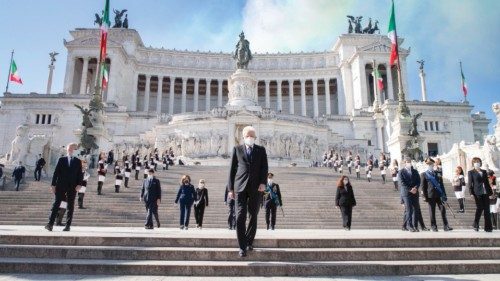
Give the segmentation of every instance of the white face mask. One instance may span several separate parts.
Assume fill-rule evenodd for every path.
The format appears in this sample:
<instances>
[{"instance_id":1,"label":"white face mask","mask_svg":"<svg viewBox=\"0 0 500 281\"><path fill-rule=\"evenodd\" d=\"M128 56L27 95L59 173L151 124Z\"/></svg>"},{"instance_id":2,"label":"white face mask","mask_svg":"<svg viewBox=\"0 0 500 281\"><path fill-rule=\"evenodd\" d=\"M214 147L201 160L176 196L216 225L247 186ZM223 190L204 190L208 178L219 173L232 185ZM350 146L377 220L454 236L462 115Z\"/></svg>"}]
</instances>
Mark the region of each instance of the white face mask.
<instances>
[{"instance_id":1,"label":"white face mask","mask_svg":"<svg viewBox=\"0 0 500 281\"><path fill-rule=\"evenodd\" d=\"M268 179L268 184L271 185L273 184L273 180L272 179Z\"/></svg>"},{"instance_id":2,"label":"white face mask","mask_svg":"<svg viewBox=\"0 0 500 281\"><path fill-rule=\"evenodd\" d=\"M429 165L428 166L428 170L433 171L435 167L434 166L433 164Z\"/></svg>"},{"instance_id":3,"label":"white face mask","mask_svg":"<svg viewBox=\"0 0 500 281\"><path fill-rule=\"evenodd\" d=\"M148 177L148 179L152 179L153 177L154 176L149 174Z\"/></svg>"},{"instance_id":4,"label":"white face mask","mask_svg":"<svg viewBox=\"0 0 500 281\"><path fill-rule=\"evenodd\" d=\"M344 186L346 186L349 182L349 180L343 180Z\"/></svg>"},{"instance_id":5,"label":"white face mask","mask_svg":"<svg viewBox=\"0 0 500 281\"><path fill-rule=\"evenodd\" d=\"M480 169L481 165L479 162L475 162L477 163L474 163L474 168L476 169Z\"/></svg>"},{"instance_id":6,"label":"white face mask","mask_svg":"<svg viewBox=\"0 0 500 281\"><path fill-rule=\"evenodd\" d=\"M244 142L247 146L253 146L255 142L255 138L253 137L245 137Z\"/></svg>"},{"instance_id":7,"label":"white face mask","mask_svg":"<svg viewBox=\"0 0 500 281\"><path fill-rule=\"evenodd\" d=\"M204 188L205 186L204 182L203 184L202 182L200 185L199 183L199 188Z\"/></svg>"},{"instance_id":8,"label":"white face mask","mask_svg":"<svg viewBox=\"0 0 500 281\"><path fill-rule=\"evenodd\" d=\"M408 169L410 169L412 167L411 163L405 163L405 167Z\"/></svg>"}]
</instances>

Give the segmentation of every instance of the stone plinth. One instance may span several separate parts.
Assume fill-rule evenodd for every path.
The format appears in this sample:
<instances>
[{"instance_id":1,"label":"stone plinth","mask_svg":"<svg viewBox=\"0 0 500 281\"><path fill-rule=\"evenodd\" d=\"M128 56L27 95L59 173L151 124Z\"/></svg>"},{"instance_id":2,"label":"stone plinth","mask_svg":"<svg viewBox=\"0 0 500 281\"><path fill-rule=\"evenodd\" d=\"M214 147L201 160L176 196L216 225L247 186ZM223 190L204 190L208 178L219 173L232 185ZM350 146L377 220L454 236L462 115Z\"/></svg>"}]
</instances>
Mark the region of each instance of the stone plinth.
<instances>
[{"instance_id":1,"label":"stone plinth","mask_svg":"<svg viewBox=\"0 0 500 281\"><path fill-rule=\"evenodd\" d=\"M227 107L232 109L236 108L249 107L256 109L257 105L257 86L258 80L247 70L243 69L239 69L233 74L232 74L228 82L229 94L228 93L229 100L226 106Z\"/></svg>"},{"instance_id":2,"label":"stone plinth","mask_svg":"<svg viewBox=\"0 0 500 281\"><path fill-rule=\"evenodd\" d=\"M408 134L412 124L411 118L407 118L399 117L401 118L396 118L392 125L394 130L389 139L387 143L388 149L392 159L396 159L399 161L401 161L405 155L406 156L404 151L406 148L408 143L416 141L419 148L421 149L424 138L420 137L413 137Z\"/></svg>"}]
</instances>

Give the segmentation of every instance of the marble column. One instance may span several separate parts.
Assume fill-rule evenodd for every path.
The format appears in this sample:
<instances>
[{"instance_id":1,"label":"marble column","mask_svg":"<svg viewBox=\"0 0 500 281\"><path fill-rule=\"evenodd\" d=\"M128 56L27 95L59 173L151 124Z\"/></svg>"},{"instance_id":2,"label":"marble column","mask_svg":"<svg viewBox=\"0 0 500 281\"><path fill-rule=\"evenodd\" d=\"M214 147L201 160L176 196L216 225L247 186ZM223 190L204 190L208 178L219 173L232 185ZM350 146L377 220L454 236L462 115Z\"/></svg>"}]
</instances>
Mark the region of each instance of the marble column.
<instances>
[{"instance_id":1,"label":"marble column","mask_svg":"<svg viewBox=\"0 0 500 281\"><path fill-rule=\"evenodd\" d=\"M193 108L193 112L198 112L199 96L199 78L195 78L194 81L194 95Z\"/></svg>"},{"instance_id":2,"label":"marble column","mask_svg":"<svg viewBox=\"0 0 500 281\"><path fill-rule=\"evenodd\" d=\"M169 114L172 115L174 114L174 101L175 95L174 97L175 91L175 77L170 76L170 83L169 100Z\"/></svg>"},{"instance_id":3,"label":"marble column","mask_svg":"<svg viewBox=\"0 0 500 281\"><path fill-rule=\"evenodd\" d=\"M158 76L158 88L156 106L156 112L157 114L161 114L162 101L163 81L163 76Z\"/></svg>"},{"instance_id":4,"label":"marble column","mask_svg":"<svg viewBox=\"0 0 500 281\"><path fill-rule=\"evenodd\" d=\"M312 80L313 84L313 108L314 116L315 118L319 117L319 111L318 98L317 79L314 79Z\"/></svg>"},{"instance_id":5,"label":"marble column","mask_svg":"<svg viewBox=\"0 0 500 281\"><path fill-rule=\"evenodd\" d=\"M149 108L150 92L150 83L151 75L147 74L146 77L145 93L144 104L143 111L148 112L149 112Z\"/></svg>"},{"instance_id":6,"label":"marble column","mask_svg":"<svg viewBox=\"0 0 500 281\"><path fill-rule=\"evenodd\" d=\"M266 108L270 108L270 80L265 80L265 106Z\"/></svg>"},{"instance_id":7,"label":"marble column","mask_svg":"<svg viewBox=\"0 0 500 281\"><path fill-rule=\"evenodd\" d=\"M138 97L138 84L139 74L134 74L134 77L132 91L132 100L131 109L134 111L138 111L137 101Z\"/></svg>"},{"instance_id":8,"label":"marble column","mask_svg":"<svg viewBox=\"0 0 500 281\"><path fill-rule=\"evenodd\" d=\"M301 86L301 115L303 116L307 116L306 98L306 94L305 87L306 80L302 79L300 80Z\"/></svg>"},{"instance_id":9,"label":"marble column","mask_svg":"<svg viewBox=\"0 0 500 281\"><path fill-rule=\"evenodd\" d=\"M218 79L217 82L218 80L218 107L222 107L223 106L222 102L223 104L223 80Z\"/></svg>"},{"instance_id":10,"label":"marble column","mask_svg":"<svg viewBox=\"0 0 500 281\"><path fill-rule=\"evenodd\" d=\"M386 68L387 86L387 90L388 98L394 100L395 100L393 84L392 72L390 66L388 67L386 64Z\"/></svg>"},{"instance_id":11,"label":"marble column","mask_svg":"<svg viewBox=\"0 0 500 281\"><path fill-rule=\"evenodd\" d=\"M283 81L279 80L277 82L277 112L281 113L282 111L282 82Z\"/></svg>"},{"instance_id":12,"label":"marble column","mask_svg":"<svg viewBox=\"0 0 500 281\"><path fill-rule=\"evenodd\" d=\"M80 95L84 95L88 92L86 91L87 81L88 67L89 59L88 57L84 57L83 60L83 65L81 78L80 89Z\"/></svg>"},{"instance_id":13,"label":"marble column","mask_svg":"<svg viewBox=\"0 0 500 281\"><path fill-rule=\"evenodd\" d=\"M288 80L289 86L289 114L294 115L294 90L293 86L294 80Z\"/></svg>"},{"instance_id":14,"label":"marble column","mask_svg":"<svg viewBox=\"0 0 500 281\"><path fill-rule=\"evenodd\" d=\"M421 69L419 73L420 80L421 84L421 87L422 101L427 101L426 85L425 80L425 73L423 69Z\"/></svg>"},{"instance_id":15,"label":"marble column","mask_svg":"<svg viewBox=\"0 0 500 281\"><path fill-rule=\"evenodd\" d=\"M325 93L326 115L331 115L331 103L330 86L330 79L328 78L324 78L325 88Z\"/></svg>"},{"instance_id":16,"label":"marble column","mask_svg":"<svg viewBox=\"0 0 500 281\"><path fill-rule=\"evenodd\" d=\"M340 75L336 77L337 90L338 108L338 114L341 115L346 115L346 110L347 106L345 93L343 85L344 85L341 74Z\"/></svg>"},{"instance_id":17,"label":"marble column","mask_svg":"<svg viewBox=\"0 0 500 281\"><path fill-rule=\"evenodd\" d=\"M187 84L188 78L184 77L182 79L182 89L181 106L181 113L185 113L186 111L186 107L187 89Z\"/></svg>"},{"instance_id":18,"label":"marble column","mask_svg":"<svg viewBox=\"0 0 500 281\"><path fill-rule=\"evenodd\" d=\"M206 79L206 92L205 107L205 111L210 111L211 101L211 79Z\"/></svg>"},{"instance_id":19,"label":"marble column","mask_svg":"<svg viewBox=\"0 0 500 281\"><path fill-rule=\"evenodd\" d=\"M65 87L64 92L69 95L75 94L73 92L73 82L75 70L75 66L76 58L72 56L68 56L67 59L66 74Z\"/></svg>"}]
</instances>

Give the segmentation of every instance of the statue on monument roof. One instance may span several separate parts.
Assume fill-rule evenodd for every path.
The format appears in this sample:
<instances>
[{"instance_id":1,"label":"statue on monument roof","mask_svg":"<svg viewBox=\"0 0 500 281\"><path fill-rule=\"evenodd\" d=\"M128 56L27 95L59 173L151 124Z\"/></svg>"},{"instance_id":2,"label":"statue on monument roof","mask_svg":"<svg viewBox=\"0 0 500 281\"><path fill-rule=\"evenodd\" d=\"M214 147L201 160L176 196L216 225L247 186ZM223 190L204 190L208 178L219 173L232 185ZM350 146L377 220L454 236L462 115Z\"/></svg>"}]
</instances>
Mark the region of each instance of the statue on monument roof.
<instances>
[{"instance_id":1,"label":"statue on monument roof","mask_svg":"<svg viewBox=\"0 0 500 281\"><path fill-rule=\"evenodd\" d=\"M237 68L240 69L247 69L249 63L252 58L252 56L249 45L250 45L249 41L245 39L245 36L243 30L239 36L240 39L236 45L235 50L232 58L237 60Z\"/></svg>"},{"instance_id":2,"label":"statue on monument roof","mask_svg":"<svg viewBox=\"0 0 500 281\"><path fill-rule=\"evenodd\" d=\"M417 121L422 115L422 113L419 113L412 116L412 126L410 130L409 131L408 135L411 136L415 137L419 135L417 127Z\"/></svg>"},{"instance_id":3,"label":"statue on monument roof","mask_svg":"<svg viewBox=\"0 0 500 281\"><path fill-rule=\"evenodd\" d=\"M113 28L123 28L123 25L122 18L125 13L126 11L127 13L127 9L119 10L113 9L113 11L115 14L115 25L114 23ZM128 24L128 19L127 21L127 26Z\"/></svg>"}]
</instances>

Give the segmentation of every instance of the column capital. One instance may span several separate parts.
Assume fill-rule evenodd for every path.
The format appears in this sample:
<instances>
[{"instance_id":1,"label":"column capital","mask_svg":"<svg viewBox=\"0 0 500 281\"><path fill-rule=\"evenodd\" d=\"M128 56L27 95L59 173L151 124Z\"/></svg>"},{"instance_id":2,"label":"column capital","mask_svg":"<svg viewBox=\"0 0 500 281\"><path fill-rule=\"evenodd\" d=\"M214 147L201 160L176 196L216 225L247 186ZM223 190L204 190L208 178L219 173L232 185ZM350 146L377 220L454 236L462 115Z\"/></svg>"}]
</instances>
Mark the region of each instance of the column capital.
<instances>
[{"instance_id":1,"label":"column capital","mask_svg":"<svg viewBox=\"0 0 500 281\"><path fill-rule=\"evenodd\" d=\"M146 78L147 79L149 79L153 76L150 74L144 74Z\"/></svg>"},{"instance_id":2,"label":"column capital","mask_svg":"<svg viewBox=\"0 0 500 281\"><path fill-rule=\"evenodd\" d=\"M199 82L200 78L193 78L194 82L197 83Z\"/></svg>"},{"instance_id":3,"label":"column capital","mask_svg":"<svg viewBox=\"0 0 500 281\"><path fill-rule=\"evenodd\" d=\"M181 77L183 83L186 82L188 82L186 81L190 78L186 77Z\"/></svg>"},{"instance_id":4,"label":"column capital","mask_svg":"<svg viewBox=\"0 0 500 281\"><path fill-rule=\"evenodd\" d=\"M333 78L330 77L327 77L323 78L323 79L325 83L326 85L326 83L330 83L330 80Z\"/></svg>"},{"instance_id":5,"label":"column capital","mask_svg":"<svg viewBox=\"0 0 500 281\"><path fill-rule=\"evenodd\" d=\"M317 78L311 78L311 79L313 83L317 83L319 79Z\"/></svg>"},{"instance_id":6,"label":"column capital","mask_svg":"<svg viewBox=\"0 0 500 281\"><path fill-rule=\"evenodd\" d=\"M299 79L301 83L302 84L303 84L308 80L304 78L300 78L302 79Z\"/></svg>"},{"instance_id":7,"label":"column capital","mask_svg":"<svg viewBox=\"0 0 500 281\"><path fill-rule=\"evenodd\" d=\"M205 80L207 84L212 83L210 82L214 79L210 78L205 78Z\"/></svg>"},{"instance_id":8,"label":"column capital","mask_svg":"<svg viewBox=\"0 0 500 281\"><path fill-rule=\"evenodd\" d=\"M293 84L295 80L296 79L289 79L287 80L289 84L289 85L293 85Z\"/></svg>"},{"instance_id":9,"label":"column capital","mask_svg":"<svg viewBox=\"0 0 500 281\"><path fill-rule=\"evenodd\" d=\"M270 79L265 79L264 81L266 85L269 85L271 81Z\"/></svg>"}]
</instances>

